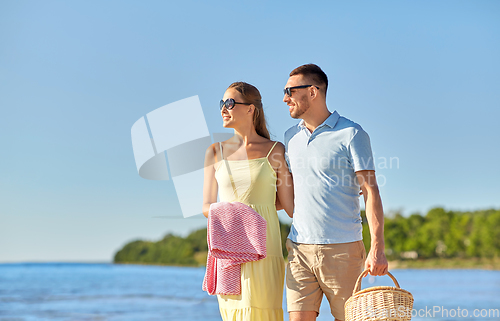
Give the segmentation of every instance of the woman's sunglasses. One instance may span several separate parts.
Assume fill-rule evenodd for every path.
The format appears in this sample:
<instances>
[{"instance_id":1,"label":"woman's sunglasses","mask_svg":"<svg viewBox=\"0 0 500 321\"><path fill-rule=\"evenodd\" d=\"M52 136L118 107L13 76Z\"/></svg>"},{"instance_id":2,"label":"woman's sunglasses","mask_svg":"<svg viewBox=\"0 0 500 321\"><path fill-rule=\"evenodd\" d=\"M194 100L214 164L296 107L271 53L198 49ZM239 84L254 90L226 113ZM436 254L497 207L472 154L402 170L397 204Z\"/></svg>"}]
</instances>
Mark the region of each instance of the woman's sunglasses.
<instances>
[{"instance_id":1,"label":"woman's sunglasses","mask_svg":"<svg viewBox=\"0 0 500 321\"><path fill-rule=\"evenodd\" d=\"M319 91L319 87L314 85L302 85L300 86L288 87L283 90L284 94L285 95L289 95L287 96L291 97L292 91L294 89L298 89L312 87L310 86L316 87Z\"/></svg>"},{"instance_id":2,"label":"woman's sunglasses","mask_svg":"<svg viewBox=\"0 0 500 321\"><path fill-rule=\"evenodd\" d=\"M235 102L235 100L231 98L229 98L225 101L221 100L220 103L220 109L222 110L223 107L226 107L227 110L230 110L234 108L236 103L237 104L250 105L252 104L248 103Z\"/></svg>"}]
</instances>

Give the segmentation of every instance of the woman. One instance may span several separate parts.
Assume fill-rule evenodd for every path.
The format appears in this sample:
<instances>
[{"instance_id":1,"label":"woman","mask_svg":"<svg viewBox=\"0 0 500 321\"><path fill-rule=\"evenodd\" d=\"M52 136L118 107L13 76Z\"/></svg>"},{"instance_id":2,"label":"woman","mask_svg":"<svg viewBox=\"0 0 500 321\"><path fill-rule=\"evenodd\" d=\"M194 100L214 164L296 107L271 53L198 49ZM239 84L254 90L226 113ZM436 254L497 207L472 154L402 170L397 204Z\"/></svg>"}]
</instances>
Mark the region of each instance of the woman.
<instances>
[{"instance_id":1,"label":"woman","mask_svg":"<svg viewBox=\"0 0 500 321\"><path fill-rule=\"evenodd\" d=\"M257 88L244 82L237 82L230 85L226 91L221 102L221 114L224 127L234 129L234 136L224 142L211 145L207 150L205 157L203 214L207 217L211 204L217 202L217 195L220 191L220 201L240 202L249 206L267 220L266 242L267 258L258 261L241 264L241 295L218 295L219 306L223 320L283 320L282 300L284 277L284 262L282 254L279 224L275 203L277 194L282 206L290 217L293 212L293 191L292 178L287 166L284 155L285 149L283 144L271 141L266 125L260 94Z\"/></svg>"}]
</instances>

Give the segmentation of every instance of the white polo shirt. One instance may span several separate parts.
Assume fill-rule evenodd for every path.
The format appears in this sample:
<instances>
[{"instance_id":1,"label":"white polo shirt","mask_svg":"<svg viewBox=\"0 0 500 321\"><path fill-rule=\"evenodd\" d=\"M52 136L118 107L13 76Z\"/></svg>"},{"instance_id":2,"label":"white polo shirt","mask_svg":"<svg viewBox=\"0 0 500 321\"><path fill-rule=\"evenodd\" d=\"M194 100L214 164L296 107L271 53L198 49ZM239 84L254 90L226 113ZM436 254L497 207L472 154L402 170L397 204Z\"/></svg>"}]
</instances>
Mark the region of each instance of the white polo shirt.
<instances>
[{"instance_id":1,"label":"white polo shirt","mask_svg":"<svg viewBox=\"0 0 500 321\"><path fill-rule=\"evenodd\" d=\"M297 243L314 244L327 244L352 242L362 240L362 227L360 213L359 196L360 186L356 178L355 172L363 170L375 170L369 136L359 125L344 117L343 118L335 110L326 120L311 133L305 126L303 120L286 131L285 136L286 157L294 182L295 207L292 226L288 238Z\"/></svg>"}]
</instances>

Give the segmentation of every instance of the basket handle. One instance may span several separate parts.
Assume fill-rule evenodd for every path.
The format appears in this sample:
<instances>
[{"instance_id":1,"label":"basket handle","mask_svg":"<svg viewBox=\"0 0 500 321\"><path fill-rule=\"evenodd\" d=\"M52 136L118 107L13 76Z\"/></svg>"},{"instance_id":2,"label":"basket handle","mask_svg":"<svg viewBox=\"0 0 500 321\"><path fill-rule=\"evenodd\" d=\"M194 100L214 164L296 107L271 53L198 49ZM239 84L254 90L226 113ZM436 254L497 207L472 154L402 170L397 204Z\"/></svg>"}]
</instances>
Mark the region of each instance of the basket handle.
<instances>
[{"instance_id":1,"label":"basket handle","mask_svg":"<svg viewBox=\"0 0 500 321\"><path fill-rule=\"evenodd\" d=\"M361 289L361 284L362 278L366 277L368 275L369 269L367 269L361 273L357 280L353 291L353 295ZM387 275L391 277L397 288L400 288L400 286L395 277L389 272L387 272Z\"/></svg>"}]
</instances>

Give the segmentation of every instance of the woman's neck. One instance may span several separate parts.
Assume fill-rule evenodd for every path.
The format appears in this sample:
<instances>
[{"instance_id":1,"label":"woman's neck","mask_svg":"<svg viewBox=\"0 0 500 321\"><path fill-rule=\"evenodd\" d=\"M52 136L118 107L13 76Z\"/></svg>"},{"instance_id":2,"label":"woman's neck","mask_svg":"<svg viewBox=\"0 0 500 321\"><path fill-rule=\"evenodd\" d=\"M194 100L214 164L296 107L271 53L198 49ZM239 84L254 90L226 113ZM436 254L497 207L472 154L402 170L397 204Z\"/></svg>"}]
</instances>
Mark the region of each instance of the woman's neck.
<instances>
[{"instance_id":1,"label":"woman's neck","mask_svg":"<svg viewBox=\"0 0 500 321\"><path fill-rule=\"evenodd\" d=\"M257 134L257 133L253 125L252 126L241 128L234 128L234 138L240 145L244 145L246 146L258 140L262 137Z\"/></svg>"}]
</instances>

